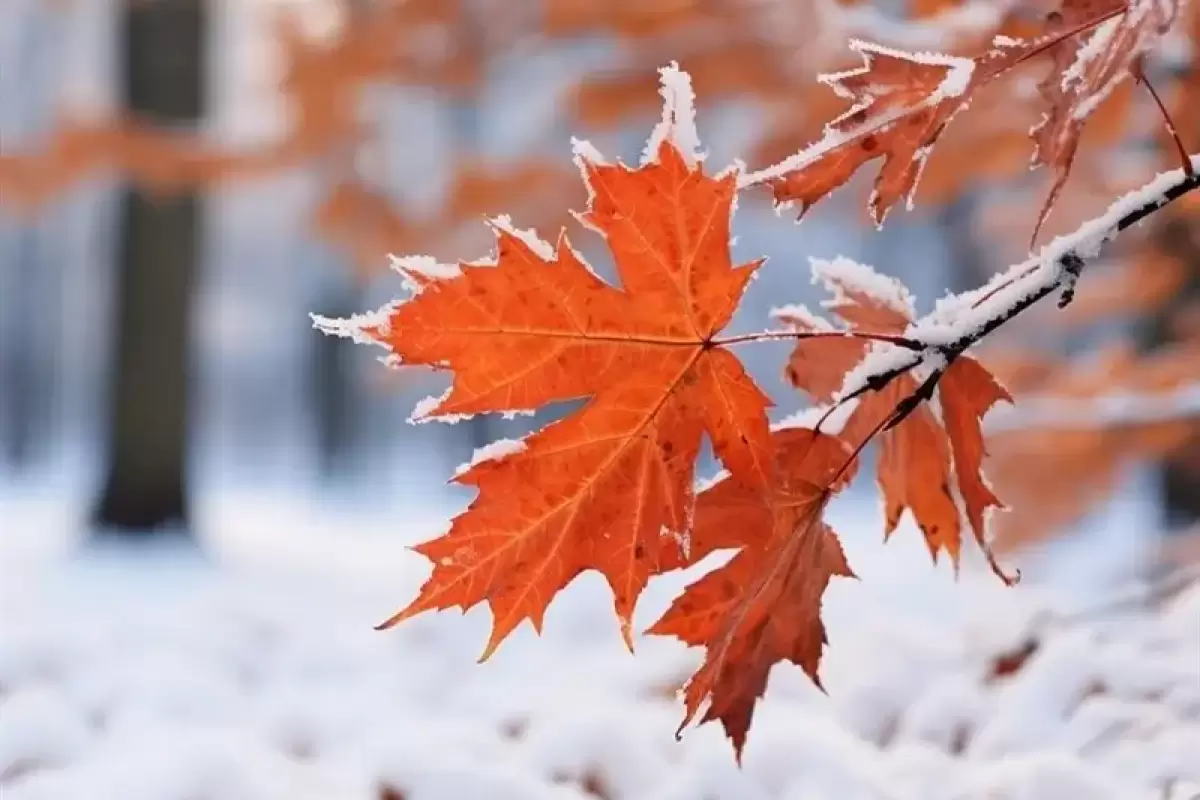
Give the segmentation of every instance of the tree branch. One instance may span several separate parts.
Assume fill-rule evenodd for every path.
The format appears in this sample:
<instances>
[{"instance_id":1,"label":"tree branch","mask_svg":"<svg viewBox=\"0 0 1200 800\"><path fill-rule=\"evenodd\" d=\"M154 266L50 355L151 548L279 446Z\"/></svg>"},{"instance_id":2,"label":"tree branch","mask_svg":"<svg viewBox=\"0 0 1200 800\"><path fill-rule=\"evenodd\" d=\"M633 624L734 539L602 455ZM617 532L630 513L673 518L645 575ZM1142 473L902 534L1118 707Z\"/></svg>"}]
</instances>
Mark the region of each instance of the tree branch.
<instances>
[{"instance_id":1,"label":"tree branch","mask_svg":"<svg viewBox=\"0 0 1200 800\"><path fill-rule=\"evenodd\" d=\"M1105 214L1087 222L1072 233L1053 240L1036 255L1002 273L977 290L941 300L933 312L909 325L903 337L925 344L922 352L876 347L861 364L848 374L838 395L822 421L840 407L870 391L878 391L890 384L895 378L921 366L934 366L929 376L921 382L917 391L898 402L886 424L873 431L855 452L860 451L874 436L904 420L922 401L930 398L948 364L994 331L1053 293L1061 291L1058 307L1065 307L1071 300L1088 258L1096 257L1107 241L1200 186L1200 153L1189 158L1189 167L1161 174L1148 184L1113 203Z\"/></svg>"}]
</instances>

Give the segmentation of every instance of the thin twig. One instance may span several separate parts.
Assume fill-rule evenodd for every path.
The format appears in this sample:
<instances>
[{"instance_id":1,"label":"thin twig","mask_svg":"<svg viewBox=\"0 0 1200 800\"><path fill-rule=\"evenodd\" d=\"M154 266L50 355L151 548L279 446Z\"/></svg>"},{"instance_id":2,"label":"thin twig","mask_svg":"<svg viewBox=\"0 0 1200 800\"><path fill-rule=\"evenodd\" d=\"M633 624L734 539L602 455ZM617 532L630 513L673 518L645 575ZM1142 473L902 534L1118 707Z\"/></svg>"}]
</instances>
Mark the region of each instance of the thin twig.
<instances>
[{"instance_id":1,"label":"thin twig","mask_svg":"<svg viewBox=\"0 0 1200 800\"><path fill-rule=\"evenodd\" d=\"M1176 126L1168 110L1157 92L1145 74L1141 57L1132 64L1131 71L1137 81L1145 87L1157 106L1162 118L1166 130L1173 141L1185 173L1190 176L1195 176L1195 171L1188 153L1180 137Z\"/></svg>"}]
</instances>

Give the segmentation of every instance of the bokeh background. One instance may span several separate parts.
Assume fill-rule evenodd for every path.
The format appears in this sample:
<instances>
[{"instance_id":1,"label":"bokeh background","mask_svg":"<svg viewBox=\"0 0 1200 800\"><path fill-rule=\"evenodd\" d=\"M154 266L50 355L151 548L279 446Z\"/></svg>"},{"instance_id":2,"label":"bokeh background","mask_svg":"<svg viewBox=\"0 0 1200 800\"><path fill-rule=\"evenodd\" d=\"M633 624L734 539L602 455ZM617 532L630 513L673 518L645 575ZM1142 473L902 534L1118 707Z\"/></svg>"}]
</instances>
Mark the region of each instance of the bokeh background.
<instances>
[{"instance_id":1,"label":"bokeh background","mask_svg":"<svg viewBox=\"0 0 1200 800\"><path fill-rule=\"evenodd\" d=\"M478 260L492 247L484 217L503 214L551 239L561 225L610 281L604 250L566 212L585 202L569 139L588 138L607 156L635 162L659 111L656 68L675 59L693 74L710 168L738 159L759 168L805 146L842 107L814 75L855 64L844 42L857 36L904 48L972 51L995 35L1033 32L1054 4L980 0L652 0L5 0L0 6L0 795L16 798L472 798L1175 797L1200 776L1181 754L1200 742L1200 596L1193 582L1200 500L1200 206L1185 203L1156 215L1089 269L1074 307L1031 313L992 338L980 354L1021 400L989 418L992 478L1014 510L998 521L998 549L1027 576L1020 588L1003 591L968 557L957 580L948 564L932 566L911 524L883 548L877 491L863 477L833 511L862 584L831 590L827 698L779 667L740 772L716 731L704 729L675 744L672 690L697 654L648 640L634 660L621 650L602 583L589 575L566 592L541 641L526 629L489 664L475 667L487 613L417 619L407 631L372 634L368 628L405 602L428 568L404 547L437 534L471 496L445 480L482 445L531 431L562 412L410 425L413 404L446 388L445 376L383 367L379 351L317 334L308 314L343 316L375 308L402 292L388 253ZM881 231L865 219L871 168L798 224L753 194L737 208L735 256L770 258L733 324L739 332L764 328L771 307L825 299L809 279L808 258L852 257L904 281L923 309L1024 257L1048 176L1027 171L1040 61L957 119L929 164L913 211L895 210ZM1127 84L1095 113L1066 193L1041 240L1070 229L1179 160L1150 93ZM1200 16L1193 5L1147 67L1186 148L1200 151ZM782 379L788 347L775 343L741 353L784 417L808 403ZM644 604L647 621L690 576L665 576Z\"/></svg>"}]
</instances>

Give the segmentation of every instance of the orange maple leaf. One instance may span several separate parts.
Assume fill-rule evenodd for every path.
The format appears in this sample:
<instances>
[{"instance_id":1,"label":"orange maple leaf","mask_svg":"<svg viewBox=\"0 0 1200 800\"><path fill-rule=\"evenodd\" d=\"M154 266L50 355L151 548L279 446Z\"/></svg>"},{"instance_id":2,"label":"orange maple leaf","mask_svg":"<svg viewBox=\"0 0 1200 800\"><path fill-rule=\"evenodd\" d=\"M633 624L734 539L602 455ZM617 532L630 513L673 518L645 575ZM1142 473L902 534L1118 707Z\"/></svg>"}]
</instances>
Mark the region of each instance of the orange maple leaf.
<instances>
[{"instance_id":1,"label":"orange maple leaf","mask_svg":"<svg viewBox=\"0 0 1200 800\"><path fill-rule=\"evenodd\" d=\"M925 159L948 123L967 103L980 78L973 59L939 55L906 53L855 40L850 46L864 58L861 68L819 77L839 95L853 103L848 111L827 125L825 137L809 148L757 175L753 180L771 187L776 203L799 202L802 216L811 206L843 184L864 164L877 158L885 158L868 205L875 223L881 224L889 209L902 197L912 194Z\"/></svg>"},{"instance_id":2,"label":"orange maple leaf","mask_svg":"<svg viewBox=\"0 0 1200 800\"><path fill-rule=\"evenodd\" d=\"M1139 60L1173 25L1179 16L1180 0L1064 0L1061 11L1050 15L1048 25L1051 30L1077 30L1083 22L1100 17L1111 17L1085 40L1081 36L1062 42L1052 51L1053 67L1038 88L1049 107L1042 121L1030 131L1036 146L1032 164L1053 166L1056 178L1039 213L1033 236L1035 240L1069 176L1082 133L1090 115L1129 77L1140 75Z\"/></svg>"},{"instance_id":3,"label":"orange maple leaf","mask_svg":"<svg viewBox=\"0 0 1200 800\"><path fill-rule=\"evenodd\" d=\"M1009 394L983 366L969 356L959 354L945 370L936 388L941 418L926 404L920 405L898 425L879 434L878 481L885 500L885 536L894 532L905 510L911 510L935 561L944 550L957 568L960 556L963 524L970 528L996 574L1007 583L1015 581L997 565L986 536L986 509L1004 507L986 483L981 471L985 450L980 422L993 405L1000 401L1013 402ZM910 298L902 284L865 266L842 260L832 264L814 260L814 275L821 278L836 297L826 305L854 330L884 333L903 332L914 316ZM834 400L845 376L867 353L870 342L847 338L823 340L819 351L807 339L797 343L785 372L789 381L821 403ZM918 381L910 372L898 376L882 389L862 395L846 421L840 435L856 445L870 438L901 401L916 394ZM776 315L799 330L817 328L822 322L797 309L783 309Z\"/></svg>"},{"instance_id":4,"label":"orange maple leaf","mask_svg":"<svg viewBox=\"0 0 1200 800\"><path fill-rule=\"evenodd\" d=\"M815 203L848 181L861 166L878 158L884 159L868 204L873 221L880 226L890 209L903 197L910 204L925 164L949 123L969 105L977 92L1021 63L1044 52L1053 50L1072 36L1097 25L1120 11L1106 7L1070 26L1047 28L1047 34L1025 39L997 37L992 48L973 58L940 54L903 52L856 39L849 46L863 57L861 68L820 76L819 80L853 105L826 126L824 136L814 144L775 165L745 177L747 184L770 186L777 204L799 203L801 216Z\"/></svg>"},{"instance_id":5,"label":"orange maple leaf","mask_svg":"<svg viewBox=\"0 0 1200 800\"><path fill-rule=\"evenodd\" d=\"M479 495L445 535L415 548L434 563L433 574L411 604L382 625L386 627L425 611L488 602L495 620L483 659L525 618L540 630L544 612L555 594L587 568L602 572L612 588L623 635L630 645L629 623L637 597L665 560L670 561L688 527L694 504L694 466L705 433L719 458L739 478L757 486L768 482L772 447L766 412L771 403L717 336L729 321L760 261L734 266L730 254L730 225L737 180L734 170L709 178L689 148L695 138L690 119L677 119L684 75L671 68L663 71L667 110L639 168L607 164L587 146L577 146L577 160L592 194L581 221L604 237L613 255L622 289L603 283L561 235L556 248L498 221L496 262L434 268L420 259L397 262L417 294L371 317L321 324L333 332L358 335L386 346L401 363L426 365L453 372L451 391L419 415L438 417L529 409L557 401L586 397L584 408L534 434L496 458L479 461L455 477L456 482L477 487Z\"/></svg>"},{"instance_id":6,"label":"orange maple leaf","mask_svg":"<svg viewBox=\"0 0 1200 800\"><path fill-rule=\"evenodd\" d=\"M774 431L775 455L771 484L766 488L729 476L699 494L690 542L689 564L720 548L741 547L728 563L689 585L647 633L674 636L690 645L706 647L705 661L684 688L686 713L680 731L694 719L705 699L711 701L700 723L719 719L740 758L757 701L763 694L771 667L784 659L796 664L820 687L818 666L827 638L820 614L822 597L832 576L854 577L836 535L821 519L829 499L853 476L849 450L840 439L802 427Z\"/></svg>"}]
</instances>

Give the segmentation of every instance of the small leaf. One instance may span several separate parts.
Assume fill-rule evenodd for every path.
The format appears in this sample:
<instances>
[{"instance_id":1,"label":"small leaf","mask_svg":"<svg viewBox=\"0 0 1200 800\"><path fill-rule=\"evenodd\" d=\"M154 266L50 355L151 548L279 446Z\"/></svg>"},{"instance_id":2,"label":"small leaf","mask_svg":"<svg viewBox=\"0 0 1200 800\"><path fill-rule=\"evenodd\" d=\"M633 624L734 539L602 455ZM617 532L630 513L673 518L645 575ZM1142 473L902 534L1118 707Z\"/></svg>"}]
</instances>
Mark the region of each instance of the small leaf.
<instances>
[{"instance_id":1,"label":"small leaf","mask_svg":"<svg viewBox=\"0 0 1200 800\"><path fill-rule=\"evenodd\" d=\"M905 510L911 511L935 560L945 551L956 566L959 562L963 527L969 527L996 573L1007 583L1013 580L994 561L986 535L987 509L1003 507L986 483L981 470L985 453L981 426L983 417L997 401L1012 399L989 372L969 356L960 355L945 369L937 388L941 419L926 405L920 406L897 426L879 435L877 478L885 500L886 536L895 530ZM912 318L906 292L898 282L874 272L869 267L842 260L835 262L814 261L814 272L837 296L827 305L854 330L901 334ZM833 400L840 386L838 379L863 359L872 345L860 339L799 341L792 355L786 373L790 382L823 403ZM862 396L842 429L842 437L856 445L866 439L903 399L913 396L919 384L909 373L894 378L884 389ZM799 329L811 328L811 321L783 315L783 319Z\"/></svg>"},{"instance_id":2,"label":"small leaf","mask_svg":"<svg viewBox=\"0 0 1200 800\"><path fill-rule=\"evenodd\" d=\"M781 661L792 661L820 686L818 667L827 636L820 618L821 598L832 576L854 577L836 535L821 519L830 497L847 483L851 473L842 469L851 453L839 439L801 427L775 431L775 462L769 487L751 484L732 476L718 482L699 495L692 535L690 564L716 549L738 545L742 548L729 562L692 583L647 633L673 636L690 645L706 647L705 661L683 689L686 712L680 731L694 719L705 699L710 703L700 722L720 720L740 759L757 700L764 692L771 667Z\"/></svg>"}]
</instances>

